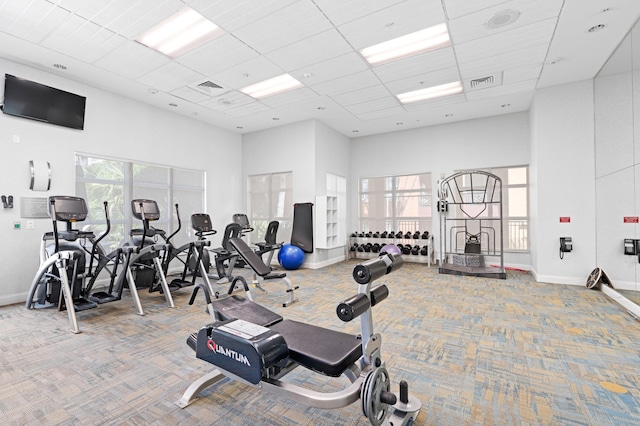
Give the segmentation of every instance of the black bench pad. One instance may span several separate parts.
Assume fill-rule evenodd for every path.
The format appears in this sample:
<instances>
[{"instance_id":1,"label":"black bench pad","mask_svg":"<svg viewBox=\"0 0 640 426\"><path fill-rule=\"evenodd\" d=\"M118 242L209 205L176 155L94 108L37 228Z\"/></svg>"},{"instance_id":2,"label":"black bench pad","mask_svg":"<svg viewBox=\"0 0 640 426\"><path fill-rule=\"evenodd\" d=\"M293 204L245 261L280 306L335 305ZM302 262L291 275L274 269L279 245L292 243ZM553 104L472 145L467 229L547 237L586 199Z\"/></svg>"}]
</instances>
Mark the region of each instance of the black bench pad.
<instances>
[{"instance_id":1,"label":"black bench pad","mask_svg":"<svg viewBox=\"0 0 640 426\"><path fill-rule=\"evenodd\" d=\"M349 366L357 361L362 355L361 339L356 336L291 320L284 320L269 327L283 336L289 348L289 358L294 361L314 371L333 377L339 377Z\"/></svg>"},{"instance_id":2,"label":"black bench pad","mask_svg":"<svg viewBox=\"0 0 640 426\"><path fill-rule=\"evenodd\" d=\"M264 307L241 296L233 295L212 301L212 305L217 314L217 320L239 319L266 327L284 320L280 315Z\"/></svg>"}]
</instances>

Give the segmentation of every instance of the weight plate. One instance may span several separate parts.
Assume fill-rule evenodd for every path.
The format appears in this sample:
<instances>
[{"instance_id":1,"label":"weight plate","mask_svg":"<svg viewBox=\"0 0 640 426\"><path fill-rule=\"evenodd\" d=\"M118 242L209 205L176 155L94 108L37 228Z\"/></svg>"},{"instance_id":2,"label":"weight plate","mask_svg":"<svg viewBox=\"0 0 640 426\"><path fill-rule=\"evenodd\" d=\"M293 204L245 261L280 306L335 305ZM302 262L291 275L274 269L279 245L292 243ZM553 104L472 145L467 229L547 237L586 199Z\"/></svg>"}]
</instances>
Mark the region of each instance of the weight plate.
<instances>
[{"instance_id":1,"label":"weight plate","mask_svg":"<svg viewBox=\"0 0 640 426\"><path fill-rule=\"evenodd\" d=\"M587 288L592 289L597 285L600 280L602 274L602 270L599 268L595 268L590 274L587 280L586 284Z\"/></svg>"},{"instance_id":2,"label":"weight plate","mask_svg":"<svg viewBox=\"0 0 640 426\"><path fill-rule=\"evenodd\" d=\"M387 414L388 404L381 402L381 396L382 392L389 392L390 388L390 381L388 371L383 367L379 367L369 373L366 378L362 388L361 395L363 412L373 426L381 426Z\"/></svg>"}]
</instances>

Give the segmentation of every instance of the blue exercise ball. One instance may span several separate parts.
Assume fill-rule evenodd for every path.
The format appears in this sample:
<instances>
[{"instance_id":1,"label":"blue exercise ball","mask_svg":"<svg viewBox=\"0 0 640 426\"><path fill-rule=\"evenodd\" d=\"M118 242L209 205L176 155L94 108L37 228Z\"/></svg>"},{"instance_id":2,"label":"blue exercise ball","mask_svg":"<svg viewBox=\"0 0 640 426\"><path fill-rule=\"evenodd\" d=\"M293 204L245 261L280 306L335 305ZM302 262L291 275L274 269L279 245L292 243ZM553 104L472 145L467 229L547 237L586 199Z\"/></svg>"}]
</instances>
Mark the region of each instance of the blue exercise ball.
<instances>
[{"instance_id":1,"label":"blue exercise ball","mask_svg":"<svg viewBox=\"0 0 640 426\"><path fill-rule=\"evenodd\" d=\"M288 244L284 244L280 249L278 255L278 261L280 265L284 268L288 270L293 270L297 269L301 266L304 261L304 254L303 250L298 247L294 245Z\"/></svg>"}]
</instances>

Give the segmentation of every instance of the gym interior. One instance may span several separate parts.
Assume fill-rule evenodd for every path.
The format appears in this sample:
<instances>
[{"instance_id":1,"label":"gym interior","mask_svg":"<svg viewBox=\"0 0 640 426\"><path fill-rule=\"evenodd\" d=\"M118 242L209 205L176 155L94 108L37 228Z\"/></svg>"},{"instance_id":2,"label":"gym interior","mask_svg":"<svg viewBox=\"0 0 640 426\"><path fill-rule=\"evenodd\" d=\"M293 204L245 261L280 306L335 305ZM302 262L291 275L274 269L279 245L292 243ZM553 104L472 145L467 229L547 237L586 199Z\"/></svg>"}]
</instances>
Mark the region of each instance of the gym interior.
<instances>
[{"instance_id":1,"label":"gym interior","mask_svg":"<svg viewBox=\"0 0 640 426\"><path fill-rule=\"evenodd\" d=\"M6 76L0 118L1 168L0 325L0 420L4 424L210 424L249 425L482 424L640 424L640 389L637 372L640 349L640 116L640 4L631 0L590 1L444 0L229 2L170 0L151 2L0 1L0 72ZM141 37L161 20L191 10L218 29L190 49L164 53ZM394 58L371 59L368 48L426 30L440 33L440 41ZM60 96L80 101L82 113L68 116L74 105L16 110L10 105L10 91L32 91L18 102L42 105ZM288 73L284 91L265 95L252 85ZM275 244L259 251L271 221L279 222ZM305 252L298 265L288 266L283 244ZM74 291L86 292L87 310L75 302ZM195 225L196 214L206 214L203 229ZM433 95L438 85L450 92Z\"/></svg>"}]
</instances>

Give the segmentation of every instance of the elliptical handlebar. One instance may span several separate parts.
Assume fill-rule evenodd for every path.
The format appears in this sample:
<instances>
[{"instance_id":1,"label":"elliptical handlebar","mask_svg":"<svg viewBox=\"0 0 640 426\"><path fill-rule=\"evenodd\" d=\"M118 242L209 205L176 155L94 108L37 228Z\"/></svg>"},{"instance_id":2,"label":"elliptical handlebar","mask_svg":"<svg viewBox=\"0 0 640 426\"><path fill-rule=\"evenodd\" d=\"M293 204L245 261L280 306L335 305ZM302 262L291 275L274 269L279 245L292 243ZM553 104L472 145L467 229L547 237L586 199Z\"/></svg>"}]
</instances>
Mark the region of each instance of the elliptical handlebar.
<instances>
[{"instance_id":1,"label":"elliptical handlebar","mask_svg":"<svg viewBox=\"0 0 640 426\"><path fill-rule=\"evenodd\" d=\"M178 226L176 230L165 239L167 243L171 243L171 238L175 236L181 229L181 220L179 212L179 204L177 203L176 202L175 207L178 224Z\"/></svg>"},{"instance_id":2,"label":"elliptical handlebar","mask_svg":"<svg viewBox=\"0 0 640 426\"><path fill-rule=\"evenodd\" d=\"M93 263L94 258L98 248L100 242L109 234L111 227L109 211L108 206L108 202L104 201L103 203L107 227L104 233L98 238L93 242L91 254L89 264L89 274L91 274Z\"/></svg>"}]
</instances>

